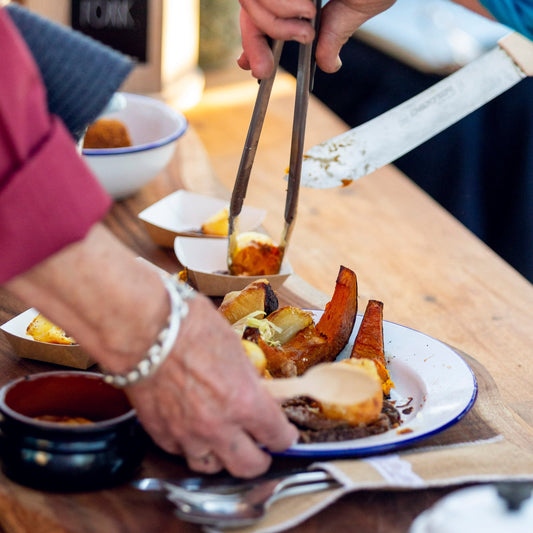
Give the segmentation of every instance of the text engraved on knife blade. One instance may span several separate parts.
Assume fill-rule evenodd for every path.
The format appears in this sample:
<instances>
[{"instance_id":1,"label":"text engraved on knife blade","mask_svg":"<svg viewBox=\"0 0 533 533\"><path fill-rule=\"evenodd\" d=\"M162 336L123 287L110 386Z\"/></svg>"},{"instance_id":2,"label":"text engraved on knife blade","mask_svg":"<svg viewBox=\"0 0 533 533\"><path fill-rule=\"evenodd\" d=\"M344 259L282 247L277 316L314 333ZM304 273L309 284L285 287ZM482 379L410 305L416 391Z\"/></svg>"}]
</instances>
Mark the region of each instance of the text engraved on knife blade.
<instances>
[{"instance_id":1,"label":"text engraved on knife blade","mask_svg":"<svg viewBox=\"0 0 533 533\"><path fill-rule=\"evenodd\" d=\"M517 83L526 76L503 49L497 47L418 95L375 118L345 133L311 148L304 157L302 169L302 186L317 188L329 188L347 184L395 160L480 107Z\"/></svg>"}]
</instances>

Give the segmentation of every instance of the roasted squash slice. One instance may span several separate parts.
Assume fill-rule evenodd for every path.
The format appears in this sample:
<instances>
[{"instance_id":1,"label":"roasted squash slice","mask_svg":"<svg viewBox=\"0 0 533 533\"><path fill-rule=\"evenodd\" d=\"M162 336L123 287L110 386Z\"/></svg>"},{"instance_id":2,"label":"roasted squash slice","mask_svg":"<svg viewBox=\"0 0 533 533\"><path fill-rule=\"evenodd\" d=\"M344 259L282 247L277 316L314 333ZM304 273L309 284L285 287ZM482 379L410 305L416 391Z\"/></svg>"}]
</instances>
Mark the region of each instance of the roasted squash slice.
<instances>
[{"instance_id":1,"label":"roasted squash slice","mask_svg":"<svg viewBox=\"0 0 533 533\"><path fill-rule=\"evenodd\" d=\"M353 271L341 265L332 300L327 304L323 315L316 325L312 324L301 330L287 342L279 346L271 346L260 337L256 340L267 358L267 369L273 377L286 377L300 375L308 368L321 362L333 361L347 343L354 325L357 309L357 278Z\"/></svg>"},{"instance_id":2,"label":"roasted squash slice","mask_svg":"<svg viewBox=\"0 0 533 533\"><path fill-rule=\"evenodd\" d=\"M351 353L351 358L372 360L376 367L377 371L382 383L382 387L384 394L388 396L391 388L395 386L390 378L386 365L384 350L383 329L383 303L376 300L369 300Z\"/></svg>"},{"instance_id":3,"label":"roasted squash slice","mask_svg":"<svg viewBox=\"0 0 533 533\"><path fill-rule=\"evenodd\" d=\"M252 282L242 290L228 293L224 298L219 308L219 312L232 324L252 313L258 311L263 312L265 316L275 311L278 307L278 299L268 280L263 279Z\"/></svg>"}]
</instances>

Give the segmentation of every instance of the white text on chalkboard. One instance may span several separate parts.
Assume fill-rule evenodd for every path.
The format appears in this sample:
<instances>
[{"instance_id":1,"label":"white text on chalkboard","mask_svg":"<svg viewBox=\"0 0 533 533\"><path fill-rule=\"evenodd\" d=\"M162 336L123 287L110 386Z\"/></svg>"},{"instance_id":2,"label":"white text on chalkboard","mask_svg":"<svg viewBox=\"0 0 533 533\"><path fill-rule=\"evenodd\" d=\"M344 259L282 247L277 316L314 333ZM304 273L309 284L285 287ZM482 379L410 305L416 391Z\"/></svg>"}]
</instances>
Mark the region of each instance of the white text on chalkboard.
<instances>
[{"instance_id":1,"label":"white text on chalkboard","mask_svg":"<svg viewBox=\"0 0 533 533\"><path fill-rule=\"evenodd\" d=\"M135 21L131 14L131 8L134 3L134 0L80 0L79 13L79 25L81 28L86 27L91 27L96 29L105 28L110 28L133 29L135 26Z\"/></svg>"}]
</instances>

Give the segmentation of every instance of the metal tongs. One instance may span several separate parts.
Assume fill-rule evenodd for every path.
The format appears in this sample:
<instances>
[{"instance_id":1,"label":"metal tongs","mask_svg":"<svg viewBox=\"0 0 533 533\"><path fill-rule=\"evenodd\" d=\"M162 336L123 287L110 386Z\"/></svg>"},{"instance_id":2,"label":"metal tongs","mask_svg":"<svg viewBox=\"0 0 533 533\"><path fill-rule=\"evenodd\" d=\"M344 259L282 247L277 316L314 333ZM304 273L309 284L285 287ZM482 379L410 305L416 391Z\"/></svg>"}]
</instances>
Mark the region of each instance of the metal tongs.
<instances>
[{"instance_id":1,"label":"metal tongs","mask_svg":"<svg viewBox=\"0 0 533 533\"><path fill-rule=\"evenodd\" d=\"M314 0L316 8L316 15L312 22L315 29L315 38L313 42L308 44L300 44L299 48L296 91L286 200L284 217L285 223L279 245L281 264L289 242L296 216L299 193L308 102L316 66L314 58L320 20L321 0ZM232 194L229 209L228 250L227 261L229 273L232 273L232 259L237 248L238 220L246 194L252 167L279 62L284 42L279 40L274 40L272 44L272 51L274 58L274 69L270 77L260 80L259 88Z\"/></svg>"}]
</instances>

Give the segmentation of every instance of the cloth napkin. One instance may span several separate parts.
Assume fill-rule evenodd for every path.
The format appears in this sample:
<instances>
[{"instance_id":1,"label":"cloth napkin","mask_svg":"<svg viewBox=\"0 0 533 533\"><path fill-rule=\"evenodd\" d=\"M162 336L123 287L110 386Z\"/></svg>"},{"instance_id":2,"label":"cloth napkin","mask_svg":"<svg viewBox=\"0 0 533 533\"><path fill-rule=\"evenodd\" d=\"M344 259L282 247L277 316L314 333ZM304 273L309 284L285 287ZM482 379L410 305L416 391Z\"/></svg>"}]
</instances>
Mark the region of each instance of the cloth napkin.
<instances>
[{"instance_id":1,"label":"cloth napkin","mask_svg":"<svg viewBox=\"0 0 533 533\"><path fill-rule=\"evenodd\" d=\"M296 526L350 492L365 490L418 490L459 485L472 482L492 482L504 480L533 480L533 429L503 405L499 397L496 385L487 371L480 363L465 354L461 354L475 373L479 385L478 397L473 408L460 422L441 433L405 450L378 456L315 463L311 466L329 471L342 486L337 488L315 493L285 498L273 503L265 517L253 526L238 529L239 533L257 532L264 533L280 532ZM205 529L212 533L218 530Z\"/></svg>"}]
</instances>

